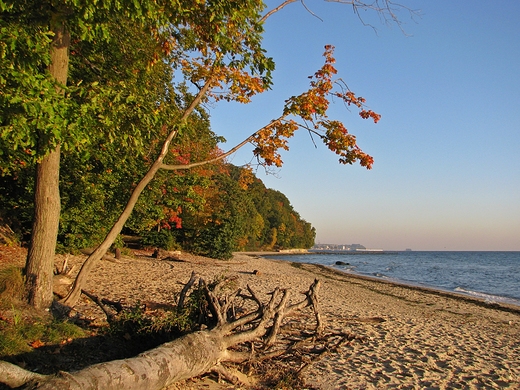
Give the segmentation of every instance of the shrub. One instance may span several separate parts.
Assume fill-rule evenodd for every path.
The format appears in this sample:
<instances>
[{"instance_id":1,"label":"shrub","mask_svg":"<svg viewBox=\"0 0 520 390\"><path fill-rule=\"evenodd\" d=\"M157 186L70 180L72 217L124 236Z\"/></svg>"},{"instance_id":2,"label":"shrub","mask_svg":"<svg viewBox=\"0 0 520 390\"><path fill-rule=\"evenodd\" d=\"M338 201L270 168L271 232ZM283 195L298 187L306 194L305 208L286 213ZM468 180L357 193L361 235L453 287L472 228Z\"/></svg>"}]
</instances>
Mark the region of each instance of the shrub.
<instances>
[{"instance_id":1,"label":"shrub","mask_svg":"<svg viewBox=\"0 0 520 390\"><path fill-rule=\"evenodd\" d=\"M179 244L178 244L174 235L172 231L165 229L158 231L150 231L143 234L141 242L143 246L148 247L159 248L164 249L169 251L174 250L180 250L181 248Z\"/></svg>"}]
</instances>

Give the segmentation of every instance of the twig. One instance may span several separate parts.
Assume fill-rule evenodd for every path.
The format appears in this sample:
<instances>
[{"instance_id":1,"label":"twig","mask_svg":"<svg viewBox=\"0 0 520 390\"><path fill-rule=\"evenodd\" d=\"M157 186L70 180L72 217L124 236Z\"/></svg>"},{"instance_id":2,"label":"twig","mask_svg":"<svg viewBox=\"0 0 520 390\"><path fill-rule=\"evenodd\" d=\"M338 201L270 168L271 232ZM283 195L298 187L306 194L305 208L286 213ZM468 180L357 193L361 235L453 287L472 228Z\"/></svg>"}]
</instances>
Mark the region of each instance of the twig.
<instances>
[{"instance_id":1,"label":"twig","mask_svg":"<svg viewBox=\"0 0 520 390\"><path fill-rule=\"evenodd\" d=\"M83 289L80 291L100 307L105 314L109 323L114 319L114 314L109 311L104 303L96 296Z\"/></svg>"}]
</instances>

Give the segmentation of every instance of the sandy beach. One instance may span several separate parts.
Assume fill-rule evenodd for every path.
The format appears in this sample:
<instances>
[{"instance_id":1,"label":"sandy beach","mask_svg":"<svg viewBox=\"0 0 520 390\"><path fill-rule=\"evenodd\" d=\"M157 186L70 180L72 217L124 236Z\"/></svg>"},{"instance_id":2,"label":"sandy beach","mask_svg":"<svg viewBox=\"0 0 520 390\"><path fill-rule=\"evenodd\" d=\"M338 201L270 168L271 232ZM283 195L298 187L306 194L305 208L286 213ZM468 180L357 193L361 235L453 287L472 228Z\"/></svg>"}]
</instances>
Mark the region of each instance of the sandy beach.
<instances>
[{"instance_id":1,"label":"sandy beach","mask_svg":"<svg viewBox=\"0 0 520 390\"><path fill-rule=\"evenodd\" d=\"M293 301L302 299L300 293L306 290L316 277L321 280L320 305L327 330L354 334L356 339L344 344L336 351L326 354L303 368L301 374L307 387L322 389L469 389L520 388L520 307L491 304L471 298L430 290L393 284L345 274L325 267L307 264L296 265L286 261L263 259L256 256L237 254L231 261L221 261L186 255L183 262L163 261L142 254L134 258L127 257L117 262L102 261L91 277L87 289L100 297L125 300L128 304L139 301L170 302L172 297L179 292L193 270L208 280L221 276L231 277L236 276L238 285L244 287L248 284L267 300L267 294L277 286L291 288ZM207 379L176 385L177 389L238 388L228 384L209 384ZM84 313L96 316L97 308L84 298L77 308Z\"/></svg>"}]
</instances>

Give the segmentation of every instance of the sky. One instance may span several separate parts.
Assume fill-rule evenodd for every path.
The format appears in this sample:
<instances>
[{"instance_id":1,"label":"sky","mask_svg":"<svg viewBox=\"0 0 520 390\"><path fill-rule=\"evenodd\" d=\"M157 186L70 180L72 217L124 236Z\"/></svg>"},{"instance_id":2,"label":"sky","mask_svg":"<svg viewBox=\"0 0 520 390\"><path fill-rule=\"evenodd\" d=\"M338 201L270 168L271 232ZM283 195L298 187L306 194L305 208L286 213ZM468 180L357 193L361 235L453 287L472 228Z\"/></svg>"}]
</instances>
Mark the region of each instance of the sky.
<instances>
[{"instance_id":1,"label":"sky","mask_svg":"<svg viewBox=\"0 0 520 390\"><path fill-rule=\"evenodd\" d=\"M276 63L273 89L254 98L251 104L219 103L210 109L212 130L228 140L221 148L229 149L279 115L286 99L308 89L308 77L322 66L324 45L334 45L338 74L358 96L363 96L369 108L383 115L379 123L361 119L354 110L348 111L341 103L334 106L329 117L343 121L350 132L356 135L360 147L375 158L372 171L356 165L339 165L337 157L320 142L315 144L303 129L289 143L290 151L282 153L283 167L268 175L261 167L256 174L267 186L285 194L297 212L316 228L316 243L358 244L388 250L437 250L520 251L520 50L520 2L513 0L438 0L432 1L400 0L401 4L418 11L420 15L412 17L405 9L397 12L404 32L397 26L383 23L375 12L361 11L364 25L348 5L320 0L307 0L304 6L297 1L270 17L265 24L264 47ZM228 159L232 164L241 165L251 162L251 148L245 147ZM268 10L280 3L268 0Z\"/></svg>"}]
</instances>

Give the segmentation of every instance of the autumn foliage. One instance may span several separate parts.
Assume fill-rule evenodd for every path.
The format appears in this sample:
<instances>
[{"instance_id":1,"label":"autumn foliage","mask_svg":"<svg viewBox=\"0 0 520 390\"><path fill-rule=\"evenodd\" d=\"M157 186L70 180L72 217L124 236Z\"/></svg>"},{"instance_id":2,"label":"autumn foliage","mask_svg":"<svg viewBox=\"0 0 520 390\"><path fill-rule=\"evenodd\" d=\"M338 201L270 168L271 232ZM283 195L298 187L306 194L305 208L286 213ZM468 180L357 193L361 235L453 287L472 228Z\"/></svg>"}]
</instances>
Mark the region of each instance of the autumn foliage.
<instances>
[{"instance_id":1,"label":"autumn foliage","mask_svg":"<svg viewBox=\"0 0 520 390\"><path fill-rule=\"evenodd\" d=\"M322 68L310 77L310 86L309 90L297 96L293 96L286 101L282 116L254 134L253 141L256 146L253 153L267 165L282 166L282 161L278 149L289 150L287 140L293 136L295 131L301 128L320 138L329 149L340 156L339 163L352 164L357 161L367 169L371 169L373 162L373 158L361 150L356 141L356 137L348 132L345 126L339 121L328 119L327 113L332 98L340 99L348 106L357 108L362 119L372 119L376 124L381 116L365 107L365 99L357 96L351 91L339 80L334 80L334 76L337 72L334 66L335 60L333 56L334 46L327 45L324 52L325 62Z\"/></svg>"}]
</instances>

